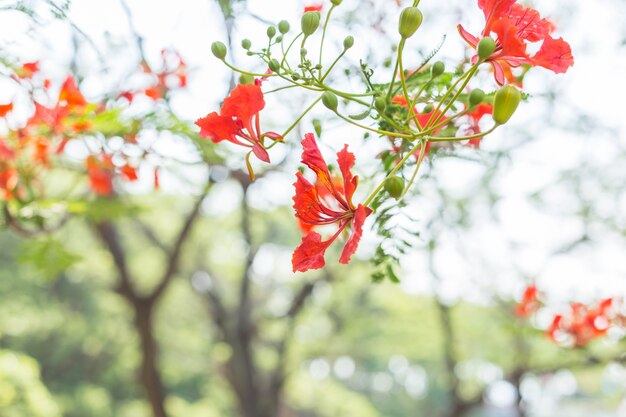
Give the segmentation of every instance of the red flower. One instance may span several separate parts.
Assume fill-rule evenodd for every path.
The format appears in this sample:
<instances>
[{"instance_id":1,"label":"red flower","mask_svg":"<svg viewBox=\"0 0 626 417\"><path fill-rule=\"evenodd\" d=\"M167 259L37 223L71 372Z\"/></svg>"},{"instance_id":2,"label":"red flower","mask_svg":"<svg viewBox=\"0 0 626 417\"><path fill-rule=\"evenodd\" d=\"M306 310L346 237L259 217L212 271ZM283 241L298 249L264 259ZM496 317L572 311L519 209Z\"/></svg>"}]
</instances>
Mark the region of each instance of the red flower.
<instances>
[{"instance_id":1,"label":"red flower","mask_svg":"<svg viewBox=\"0 0 626 417\"><path fill-rule=\"evenodd\" d=\"M66 80L62 86L59 96L58 101L68 107L80 107L85 106L87 102L74 81L73 77L69 76Z\"/></svg>"},{"instance_id":2,"label":"red flower","mask_svg":"<svg viewBox=\"0 0 626 417\"><path fill-rule=\"evenodd\" d=\"M6 116L9 112L13 110L13 103L10 103L6 104L0 104L0 117L2 117Z\"/></svg>"},{"instance_id":3,"label":"red flower","mask_svg":"<svg viewBox=\"0 0 626 417\"><path fill-rule=\"evenodd\" d=\"M21 67L16 70L16 75L20 78L30 78L36 73L39 71L39 64L36 60L35 62L24 63Z\"/></svg>"},{"instance_id":4,"label":"red flower","mask_svg":"<svg viewBox=\"0 0 626 417\"><path fill-rule=\"evenodd\" d=\"M479 123L483 116L493 113L493 105L486 103L481 103L468 113L469 119L470 124L465 133L469 136L476 135L481 133ZM479 138L470 139L468 142L468 146L478 148L483 137L477 137Z\"/></svg>"},{"instance_id":5,"label":"red flower","mask_svg":"<svg viewBox=\"0 0 626 417\"><path fill-rule=\"evenodd\" d=\"M101 196L107 196L112 194L113 190L113 172L114 166L110 155L105 155L100 159L93 155L89 155L86 160L87 173L89 177L90 187L95 193Z\"/></svg>"},{"instance_id":6,"label":"red flower","mask_svg":"<svg viewBox=\"0 0 626 417\"><path fill-rule=\"evenodd\" d=\"M259 113L265 106L263 94L259 85L253 84L240 84L232 90L229 97L225 99L221 109L221 115L216 112L209 113L206 117L198 119L195 123L201 129L200 136L211 140L215 143L226 140L238 145L250 148L257 158L269 164L270 159L263 143L263 138L268 137L274 140L282 140L281 136L273 132L261 133Z\"/></svg>"},{"instance_id":7,"label":"red flower","mask_svg":"<svg viewBox=\"0 0 626 417\"><path fill-rule=\"evenodd\" d=\"M310 269L319 269L325 265L324 256L326 250L349 224L352 229L339 259L340 263L347 264L356 250L362 234L363 223L372 210L360 204L356 207L352 201L353 196L358 184L358 176L353 176L350 171L355 161L354 155L348 151L347 144L337 155L337 162L342 175L342 187L335 186L338 177L332 176L319 150L313 134L307 133L302 143L303 148L302 162L315 172L322 192L299 172L296 175L294 202L295 215L300 222L310 226L336 224L339 228L331 237L323 241L321 235L316 232L311 231L304 236L301 243L294 252L292 258L293 271L305 272Z\"/></svg>"},{"instance_id":8,"label":"red flower","mask_svg":"<svg viewBox=\"0 0 626 417\"><path fill-rule=\"evenodd\" d=\"M539 293L535 285L529 285L525 290L523 294L522 299L519 304L516 305L515 310L515 314L519 317L524 318L528 317L537 311L541 304L538 297Z\"/></svg>"},{"instance_id":9,"label":"red flower","mask_svg":"<svg viewBox=\"0 0 626 417\"><path fill-rule=\"evenodd\" d=\"M304 11L305 13L308 12L314 11L321 12L323 8L323 4L321 3L318 3L307 6L305 6Z\"/></svg>"},{"instance_id":10,"label":"red flower","mask_svg":"<svg viewBox=\"0 0 626 417\"><path fill-rule=\"evenodd\" d=\"M430 123L432 127L440 124L449 119L439 110L434 109L427 113L420 113L414 108L412 113L416 115L416 119L420 129L423 129ZM407 108L408 106L405 97L401 96L394 96L392 102L397 104L402 107ZM428 155L432 144L428 141L425 146L424 156ZM445 125L445 123L432 132L431 135L436 135L442 130ZM418 149L414 154L415 158L419 160L420 150ZM435 120L439 120L436 123Z\"/></svg>"},{"instance_id":11,"label":"red flower","mask_svg":"<svg viewBox=\"0 0 626 417\"><path fill-rule=\"evenodd\" d=\"M564 73L574 62L569 44L561 38L555 39L549 35L556 29L551 22L542 18L536 10L515 3L515 0L478 0L478 4L485 16L485 26L481 34L484 37L496 33L496 51L486 60L492 65L496 81L502 86L505 82L505 75L510 72L511 67L517 67L522 64L544 67L556 73ZM458 29L461 36L472 48L476 49L480 39L467 31L459 24ZM526 51L528 43L541 42L540 50L533 56L528 55ZM477 56L473 56L473 62L477 62Z\"/></svg>"},{"instance_id":12,"label":"red flower","mask_svg":"<svg viewBox=\"0 0 626 417\"><path fill-rule=\"evenodd\" d=\"M548 336L553 340L557 342L569 341L574 346L578 347L586 345L594 339L605 336L612 322L619 318L613 310L614 299L608 298L601 301L594 306L589 306L579 303L571 303L568 315L556 315L547 332Z\"/></svg>"}]
</instances>

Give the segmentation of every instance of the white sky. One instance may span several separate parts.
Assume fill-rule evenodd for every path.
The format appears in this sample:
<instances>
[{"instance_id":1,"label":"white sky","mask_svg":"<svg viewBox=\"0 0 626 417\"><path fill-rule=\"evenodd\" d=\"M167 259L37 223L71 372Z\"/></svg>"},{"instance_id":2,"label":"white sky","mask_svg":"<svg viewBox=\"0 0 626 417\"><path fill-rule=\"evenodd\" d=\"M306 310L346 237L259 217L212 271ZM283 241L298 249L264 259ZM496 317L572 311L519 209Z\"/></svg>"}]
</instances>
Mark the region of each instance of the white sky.
<instances>
[{"instance_id":1,"label":"white sky","mask_svg":"<svg viewBox=\"0 0 626 417\"><path fill-rule=\"evenodd\" d=\"M562 36L572 44L576 64L567 74L557 76L539 68L526 77L525 90L533 96L510 122L483 143L486 150L502 149L521 141L520 130L535 138L531 144L511 151L511 159L495 184L504 197L495 210L500 222L494 222L485 204L478 201L477 226L460 236L451 230L423 230L424 239L435 232L443 250L436 263L446 281L442 290L445 297L474 296L492 290L508 292L519 287L523 276L534 278L556 298L585 298L626 291L625 238L601 232L601 240L560 256L552 255L555 249L580 235L581 227L576 218L566 216L567 207L577 203L570 192L556 187L548 194L554 198L548 209L529 202L528 195L557 180L560 171L589 163L602 167L614 186L621 190L626 171L615 156L625 145L626 119L623 115L623 99L626 95L626 54L623 16L626 11L617 0L534 2L544 16L551 16L558 24L557 36ZM215 109L226 92L229 73L209 52L212 40L224 40L223 25L216 2L205 0L129 0L137 30L145 37L148 57L156 60L162 47L172 47L181 53L192 69L188 91L174 96L173 107L182 117L193 120ZM73 22L87 34L106 55L111 71L110 75L87 78L82 86L88 96L97 94L135 64L126 48L112 55L108 44L125 45L129 34L128 23L118 0L73 0L70 15ZM425 22L416 36L413 57L410 52L406 61L418 62L417 49L427 50L437 44L444 32L448 37L440 57L451 62L463 54L464 47L455 30L456 22L476 32L482 23L481 12L465 0L438 1L422 0ZM53 22L37 30L46 39L47 45L24 36L29 29L27 22L16 13L0 12L0 42L25 60L47 58L43 67L61 77L71 58L70 33L65 23ZM462 194L481 172L475 165L440 159L435 162L435 172L440 182L455 194ZM302 3L294 0L249 0L251 13L270 21L288 20L297 27ZM600 190L599 178L587 178L586 194L592 196L592 205L615 217L624 228L624 212L614 212L626 204L615 205L615 199L624 197ZM402 285L410 292L428 289L430 285L423 252L418 251L406 259L407 276ZM373 48L373 56L379 58L388 53L382 35L361 29L355 34L356 44L349 57L355 62ZM236 20L235 45L243 38L265 39L265 27L250 16ZM332 123L327 125L324 141L336 150L350 137L361 137L354 130ZM292 180L286 177L277 179L281 187L263 186L262 193L268 201L290 204L291 192L283 192ZM579 133L566 128L568 120L584 112L594 129L613 129L613 133ZM556 87L559 93L553 120L547 122L543 116L550 105L540 97L548 85ZM388 31L393 35L397 9L393 0L375 0L374 8L392 13ZM271 127L285 128L291 121L282 119L284 104L281 111L266 112L263 120ZM357 7L360 0L345 0L338 12L358 9L358 17L366 20L371 7ZM359 160L365 160L371 148L355 139L351 144ZM436 210L427 198L421 198L415 209L418 213ZM340 42L348 31L340 25L331 32L331 41ZM86 46L80 62L93 62L94 54ZM0 90L0 101L10 100L10 93ZM244 65L252 63L239 53L236 60ZM267 108L280 108L280 102L270 100ZM368 246L365 242L359 253L368 257ZM433 191L423 190L426 197L434 195ZM303 124L308 131L310 126L308 117ZM323 151L331 157L331 148Z\"/></svg>"}]
</instances>

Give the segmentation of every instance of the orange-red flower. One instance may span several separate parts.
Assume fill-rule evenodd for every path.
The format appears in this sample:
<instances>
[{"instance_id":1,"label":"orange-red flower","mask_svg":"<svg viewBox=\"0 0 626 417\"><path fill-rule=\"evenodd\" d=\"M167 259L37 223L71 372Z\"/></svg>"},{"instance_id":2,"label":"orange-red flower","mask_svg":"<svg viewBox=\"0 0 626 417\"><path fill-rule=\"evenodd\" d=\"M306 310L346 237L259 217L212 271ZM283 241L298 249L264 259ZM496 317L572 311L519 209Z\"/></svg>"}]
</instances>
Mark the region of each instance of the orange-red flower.
<instances>
[{"instance_id":1,"label":"orange-red flower","mask_svg":"<svg viewBox=\"0 0 626 417\"><path fill-rule=\"evenodd\" d=\"M469 126L466 131L467 136L471 136L476 135L481 133L479 123L483 116L493 114L493 105L486 103L482 103L466 114L469 118ZM470 139L468 142L468 146L478 148L483 137L477 137L479 138Z\"/></svg>"},{"instance_id":2,"label":"orange-red flower","mask_svg":"<svg viewBox=\"0 0 626 417\"><path fill-rule=\"evenodd\" d=\"M318 4L314 4L307 6L305 6L304 10L305 14L307 12L314 11L321 12L323 8L323 4L321 3L316 3Z\"/></svg>"},{"instance_id":3,"label":"orange-red flower","mask_svg":"<svg viewBox=\"0 0 626 417\"><path fill-rule=\"evenodd\" d=\"M492 65L496 81L501 85L505 84L506 73L510 74L510 69L525 64L544 67L556 73L564 73L574 62L569 44L561 38L555 39L551 35L555 27L549 20L542 18L538 12L531 8L515 3L516 0L478 0L478 4L485 16L485 27L481 33L482 37L496 35L496 48L494 52L486 61ZM459 24L458 29L461 36L472 48L476 49L480 39L467 31ZM527 52L527 44L541 42L539 50L531 57ZM473 62L477 61L477 56L473 56Z\"/></svg>"},{"instance_id":4,"label":"orange-red flower","mask_svg":"<svg viewBox=\"0 0 626 417\"><path fill-rule=\"evenodd\" d=\"M6 116L9 112L13 110L13 103L10 103L6 104L0 104L0 117L2 117Z\"/></svg>"},{"instance_id":5,"label":"orange-red flower","mask_svg":"<svg viewBox=\"0 0 626 417\"><path fill-rule=\"evenodd\" d=\"M617 317L613 310L614 301L611 297L602 300L592 307L581 303L571 303L569 311L567 315L556 315L547 331L547 335L553 340L557 342L567 341L577 347L583 346L595 339L604 336L607 332L611 324Z\"/></svg>"},{"instance_id":6,"label":"orange-red flower","mask_svg":"<svg viewBox=\"0 0 626 417\"><path fill-rule=\"evenodd\" d=\"M539 300L539 291L535 285L529 285L525 290L523 294L522 299L516 306L514 311L517 316L522 318L526 318L530 316L536 312L541 305L541 303Z\"/></svg>"},{"instance_id":7,"label":"orange-red flower","mask_svg":"<svg viewBox=\"0 0 626 417\"><path fill-rule=\"evenodd\" d=\"M221 109L221 115L216 112L209 113L206 117L198 119L195 123L201 129L200 136L211 140L216 143L226 140L238 145L250 148L257 158L269 164L270 158L263 143L263 138L268 137L274 140L283 140L279 134L272 132L261 133L259 112L265 107L265 103L261 87L255 84L240 84L232 90L229 97L225 99Z\"/></svg>"},{"instance_id":8,"label":"orange-red flower","mask_svg":"<svg viewBox=\"0 0 626 417\"><path fill-rule=\"evenodd\" d=\"M315 172L319 188L309 182L299 171L296 175L294 202L295 215L301 223L312 226L336 224L338 227L336 232L325 241L318 232L310 231L304 236L301 243L294 252L292 258L293 271L305 272L310 269L319 269L325 265L324 255L326 250L349 225L352 230L339 259L340 263L347 264L356 250L362 234L362 228L366 218L373 210L360 204L355 206L352 199L358 184L358 176L353 176L351 170L355 162L355 156L348 151L347 144L337 155L337 161L342 177L342 187L336 187L337 177L332 175L320 152L313 134L308 132L302 142L303 149L302 162Z\"/></svg>"}]
</instances>

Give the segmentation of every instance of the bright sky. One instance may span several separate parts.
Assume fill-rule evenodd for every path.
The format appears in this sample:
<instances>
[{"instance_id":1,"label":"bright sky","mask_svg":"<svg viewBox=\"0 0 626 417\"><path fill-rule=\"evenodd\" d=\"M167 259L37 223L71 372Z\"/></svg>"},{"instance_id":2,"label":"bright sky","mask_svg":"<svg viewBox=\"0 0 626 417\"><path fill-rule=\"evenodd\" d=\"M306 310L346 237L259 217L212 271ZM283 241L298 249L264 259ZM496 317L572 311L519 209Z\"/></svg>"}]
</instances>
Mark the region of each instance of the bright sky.
<instances>
[{"instance_id":1,"label":"bright sky","mask_svg":"<svg viewBox=\"0 0 626 417\"><path fill-rule=\"evenodd\" d=\"M520 287L523 278L534 278L556 298L593 298L605 293L626 292L625 237L594 227L596 241L559 256L554 251L581 236L581 222L571 215L578 201L570 191L554 184L562 170L577 169L587 164L601 168L601 178L592 172L581 187L593 207L625 227L626 198L622 186L626 177L624 158L626 124L621 105L626 93L626 60L623 19L626 10L619 0L569 1L532 2L545 15L557 21L558 33L571 43L577 63L565 76L538 69L526 78L525 89L532 96L509 123L484 142L487 152L526 142L523 134L533 138L532 143L510 151L510 159L495 182L496 190L504 196L492 213L483 198L477 199L476 224L469 232L418 226L425 240L434 234L442 249L436 260L439 271L446 280L441 293L450 300L462 296L474 298L492 290L507 292ZM191 121L215 109L226 92L229 73L209 52L213 40L224 40L224 27L216 2L205 0L128 0L136 29L145 38L148 57L156 60L161 49L169 46L179 51L192 69L188 92L173 97L173 109ZM86 79L82 86L87 95L96 95L135 64L126 45L130 27L118 0L74 0L70 13L73 22L92 39L99 50L105 52L110 74ZM0 42L26 61L48 57L43 66L60 77L72 58L70 31L64 23L54 22L36 30L48 43L42 46L40 35L28 40L29 23L16 13L0 12ZM465 52L454 26L461 21L467 29L479 29L483 17L471 0L422 1L425 22L416 39L412 62L419 62L416 51L433 49L444 33L448 36L440 58L452 62ZM435 161L433 175L454 195L464 196L483 171L479 164L445 159ZM297 26L303 2L291 0L249 0L250 13L273 23L285 18ZM382 22L393 35L397 11L394 0L345 0L338 13L353 11L359 19L367 20L376 11L388 11L391 20ZM417 251L404 261L407 276L402 285L410 292L431 289L423 251ZM389 54L383 35L361 29L355 34L356 44L349 57L355 62L370 52L375 59ZM265 26L248 15L235 21L235 46L243 38L264 39ZM277 179L282 187L262 186L262 200L290 204L291 194L283 191L292 182L288 177ZM331 146L323 151L329 156L350 137L361 137L349 128L328 129L323 140ZM435 213L442 208L432 204L436 194L424 187L423 196L411 208L417 213ZM549 207L535 205L527 196L549 185ZM267 123L285 127L285 105L267 116ZM371 147L356 140L351 146L356 150L357 160L366 159ZM549 85L559 93L554 105L541 97ZM95 62L93 50L86 46L80 54L81 62ZM330 32L339 42L348 32L341 24ZM620 192L601 190L600 181L607 181ZM589 130L575 130L582 113ZM252 63L239 53L236 59L243 67ZM221 209L228 209L229 192L224 192ZM366 243L358 253L365 258L371 253ZM10 93L0 90L0 100L10 99ZM305 129L310 129L310 118L305 118ZM482 154L462 153L480 159ZM445 208L442 217L455 212ZM621 165L615 156L622 153Z\"/></svg>"}]
</instances>

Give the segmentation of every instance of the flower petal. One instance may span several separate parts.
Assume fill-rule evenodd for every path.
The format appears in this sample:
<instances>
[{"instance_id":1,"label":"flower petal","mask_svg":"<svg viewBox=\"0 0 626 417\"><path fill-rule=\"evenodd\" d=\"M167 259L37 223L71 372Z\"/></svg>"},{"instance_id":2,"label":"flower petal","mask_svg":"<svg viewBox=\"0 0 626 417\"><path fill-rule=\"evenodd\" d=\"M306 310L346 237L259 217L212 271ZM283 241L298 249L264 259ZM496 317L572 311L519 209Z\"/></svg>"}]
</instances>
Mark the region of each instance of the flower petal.
<instances>
[{"instance_id":1,"label":"flower petal","mask_svg":"<svg viewBox=\"0 0 626 417\"><path fill-rule=\"evenodd\" d=\"M556 73L564 73L574 64L574 60L570 46L563 38L555 39L549 36L545 38L545 39L540 49L532 59L534 64L548 69Z\"/></svg>"},{"instance_id":2,"label":"flower petal","mask_svg":"<svg viewBox=\"0 0 626 417\"><path fill-rule=\"evenodd\" d=\"M359 204L354 214L352 221L352 230L349 238L345 245L340 257L339 262L343 264L349 263L351 257L355 252L362 235L362 227L368 215L372 213L371 209L360 204Z\"/></svg>"},{"instance_id":3,"label":"flower petal","mask_svg":"<svg viewBox=\"0 0 626 417\"><path fill-rule=\"evenodd\" d=\"M321 241L321 235L315 232L312 232L303 237L301 244L296 248L292 256L292 266L293 272L305 272L311 269L319 269L325 266L325 262L324 258L325 252L329 245L333 242L337 235L337 234L326 241Z\"/></svg>"}]
</instances>

